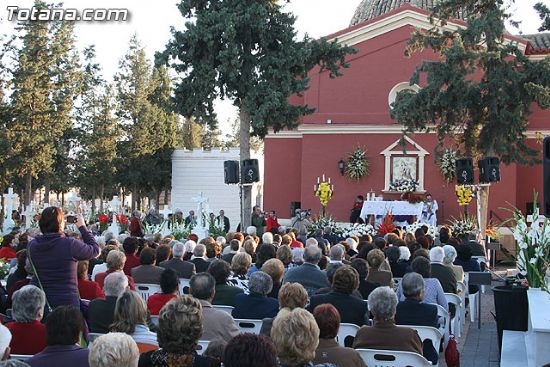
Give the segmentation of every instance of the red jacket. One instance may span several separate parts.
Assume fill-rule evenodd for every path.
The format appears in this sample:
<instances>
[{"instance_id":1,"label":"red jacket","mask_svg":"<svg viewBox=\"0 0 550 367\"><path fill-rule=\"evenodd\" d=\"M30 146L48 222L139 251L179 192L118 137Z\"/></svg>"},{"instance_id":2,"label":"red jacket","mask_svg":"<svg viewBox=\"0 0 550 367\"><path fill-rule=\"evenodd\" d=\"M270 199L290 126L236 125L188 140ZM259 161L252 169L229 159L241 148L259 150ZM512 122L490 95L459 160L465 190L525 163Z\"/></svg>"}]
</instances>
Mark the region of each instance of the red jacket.
<instances>
[{"instance_id":1,"label":"red jacket","mask_svg":"<svg viewBox=\"0 0 550 367\"><path fill-rule=\"evenodd\" d=\"M46 332L45 325L37 320L28 323L10 322L5 325L10 331L12 335L10 346L11 350L11 354L18 354L33 355L42 351L46 346Z\"/></svg>"},{"instance_id":2,"label":"red jacket","mask_svg":"<svg viewBox=\"0 0 550 367\"><path fill-rule=\"evenodd\" d=\"M129 227L130 235L134 237L143 237L143 234L141 222L138 217L132 217Z\"/></svg>"},{"instance_id":3,"label":"red jacket","mask_svg":"<svg viewBox=\"0 0 550 367\"><path fill-rule=\"evenodd\" d=\"M16 252L10 247L7 246L0 248L0 258L8 259L12 259L16 257Z\"/></svg>"},{"instance_id":4,"label":"red jacket","mask_svg":"<svg viewBox=\"0 0 550 367\"><path fill-rule=\"evenodd\" d=\"M97 298L105 298L104 292L100 286L97 282L78 278L78 288L81 299L86 299L90 301Z\"/></svg>"},{"instance_id":5,"label":"red jacket","mask_svg":"<svg viewBox=\"0 0 550 367\"><path fill-rule=\"evenodd\" d=\"M103 290L104 281L107 275L108 275L113 272L112 270L108 270L105 272L103 272L96 275L95 280L100 286ZM135 284L133 279L131 276L127 275L128 280L128 284L131 290L135 290Z\"/></svg>"},{"instance_id":6,"label":"red jacket","mask_svg":"<svg viewBox=\"0 0 550 367\"><path fill-rule=\"evenodd\" d=\"M297 240L293 240L290 245L291 248L304 248L304 247L303 243Z\"/></svg>"},{"instance_id":7,"label":"red jacket","mask_svg":"<svg viewBox=\"0 0 550 367\"><path fill-rule=\"evenodd\" d=\"M173 294L166 294L158 293L153 295L152 295L148 298L147 303L147 307L151 314L152 315L159 315L161 309L166 303L172 299L177 297L177 295Z\"/></svg>"},{"instance_id":8,"label":"red jacket","mask_svg":"<svg viewBox=\"0 0 550 367\"><path fill-rule=\"evenodd\" d=\"M129 254L125 253L126 257L126 261L123 270L126 275L131 276L131 269L133 269L133 268L141 265L139 257L138 257L134 254Z\"/></svg>"},{"instance_id":9,"label":"red jacket","mask_svg":"<svg viewBox=\"0 0 550 367\"><path fill-rule=\"evenodd\" d=\"M268 217L266 221L266 232L271 232L271 229L278 229L280 226L276 217L274 220L274 218Z\"/></svg>"}]
</instances>

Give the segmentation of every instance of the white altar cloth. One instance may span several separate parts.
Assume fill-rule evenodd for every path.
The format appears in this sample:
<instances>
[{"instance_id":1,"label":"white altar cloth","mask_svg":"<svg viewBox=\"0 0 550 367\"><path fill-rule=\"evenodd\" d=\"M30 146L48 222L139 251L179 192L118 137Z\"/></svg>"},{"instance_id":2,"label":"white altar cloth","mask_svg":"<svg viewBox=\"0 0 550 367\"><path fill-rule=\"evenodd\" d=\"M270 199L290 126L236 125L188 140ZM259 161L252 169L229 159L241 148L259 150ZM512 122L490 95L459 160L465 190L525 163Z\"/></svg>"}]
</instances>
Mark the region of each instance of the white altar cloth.
<instances>
[{"instance_id":1,"label":"white altar cloth","mask_svg":"<svg viewBox=\"0 0 550 367\"><path fill-rule=\"evenodd\" d=\"M364 201L360 216L363 220L369 215L380 215L385 216L388 212L394 215L416 215L419 219L422 213L423 204L422 202L413 204L406 201Z\"/></svg>"}]
</instances>

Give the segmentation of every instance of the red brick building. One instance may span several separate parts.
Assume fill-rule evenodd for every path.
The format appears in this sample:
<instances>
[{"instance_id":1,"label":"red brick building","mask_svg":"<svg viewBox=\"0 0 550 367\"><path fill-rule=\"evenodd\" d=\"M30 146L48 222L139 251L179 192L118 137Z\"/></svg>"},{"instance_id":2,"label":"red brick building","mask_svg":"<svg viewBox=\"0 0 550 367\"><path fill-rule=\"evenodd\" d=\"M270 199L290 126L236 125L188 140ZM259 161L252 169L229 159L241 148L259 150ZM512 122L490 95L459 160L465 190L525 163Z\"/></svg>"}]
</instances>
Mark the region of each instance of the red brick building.
<instances>
[{"instance_id":1,"label":"red brick building","mask_svg":"<svg viewBox=\"0 0 550 367\"><path fill-rule=\"evenodd\" d=\"M289 218L291 201L301 202L301 208L311 208L316 214L322 206L312 192L318 176L329 175L335 187L335 194L327 207L327 212L333 214L337 220L347 221L355 196L372 191L386 199L399 199L399 194L389 192L389 184L394 176L393 167L397 158L406 157L416 165L413 173L420 184L418 192L430 192L439 203L439 222L452 216L457 216L462 209L457 204L453 184L446 183L434 160L435 134L415 134L409 142L406 155L396 143L401 137L401 126L390 118L389 106L398 91L408 87L410 77L415 69L423 60L437 58L431 50L415 54L409 59L402 54L414 28L430 28L427 9L434 1L419 0L364 0L357 10L350 27L327 37L352 46L359 52L349 57L350 68L343 70L344 76L331 80L327 72L310 71L310 89L300 98L293 98L292 102L306 104L317 109L314 114L302 118L301 124L295 131L284 131L266 136L265 144L264 210L277 210L280 218ZM507 214L498 208L508 206L507 201L522 209L532 200L534 188L542 194L542 166L501 165L501 182L491 186L489 207L503 218ZM366 147L371 167L370 175L355 183L339 173L338 162L357 146ZM521 50L533 60L541 60L550 54L550 32L520 38L510 36L510 41L517 42ZM540 136L550 135L550 110L542 111L534 105L528 132L529 144L540 150ZM448 24L449 28L465 26L465 22L457 20ZM472 204L470 211L476 211Z\"/></svg>"}]
</instances>

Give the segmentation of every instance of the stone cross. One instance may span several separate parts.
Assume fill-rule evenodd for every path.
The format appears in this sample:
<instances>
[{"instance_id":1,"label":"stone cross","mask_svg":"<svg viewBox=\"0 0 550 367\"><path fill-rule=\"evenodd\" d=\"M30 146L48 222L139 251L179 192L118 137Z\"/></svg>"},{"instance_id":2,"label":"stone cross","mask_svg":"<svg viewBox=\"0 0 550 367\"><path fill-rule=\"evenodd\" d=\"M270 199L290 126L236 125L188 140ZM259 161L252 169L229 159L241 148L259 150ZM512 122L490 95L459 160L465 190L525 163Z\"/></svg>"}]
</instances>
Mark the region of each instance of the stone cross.
<instances>
[{"instance_id":1,"label":"stone cross","mask_svg":"<svg viewBox=\"0 0 550 367\"><path fill-rule=\"evenodd\" d=\"M32 200L31 202L26 208L24 212L25 218L25 226L27 229L31 227L31 223L35 212L34 207L34 203Z\"/></svg>"},{"instance_id":2,"label":"stone cross","mask_svg":"<svg viewBox=\"0 0 550 367\"><path fill-rule=\"evenodd\" d=\"M6 203L5 218L11 218L13 207L15 200L18 196L18 195L13 192L13 188L9 188L7 194L4 194L4 198Z\"/></svg>"},{"instance_id":3,"label":"stone cross","mask_svg":"<svg viewBox=\"0 0 550 367\"><path fill-rule=\"evenodd\" d=\"M112 201L109 203L114 213L118 214L119 208L121 203L120 202L118 198L119 197L115 195L114 197L113 195Z\"/></svg>"},{"instance_id":4,"label":"stone cross","mask_svg":"<svg viewBox=\"0 0 550 367\"><path fill-rule=\"evenodd\" d=\"M208 202L208 198L203 195L203 192L200 192L198 197L196 197L192 198L192 201L197 203L197 212L196 214L198 218L198 224L200 228L205 228L206 226L205 218L204 218L203 214L206 210L206 206Z\"/></svg>"},{"instance_id":5,"label":"stone cross","mask_svg":"<svg viewBox=\"0 0 550 367\"><path fill-rule=\"evenodd\" d=\"M161 213L162 214L164 219L167 220L168 220L169 213L170 214L172 214L172 210L170 209L168 205L165 205Z\"/></svg>"}]
</instances>

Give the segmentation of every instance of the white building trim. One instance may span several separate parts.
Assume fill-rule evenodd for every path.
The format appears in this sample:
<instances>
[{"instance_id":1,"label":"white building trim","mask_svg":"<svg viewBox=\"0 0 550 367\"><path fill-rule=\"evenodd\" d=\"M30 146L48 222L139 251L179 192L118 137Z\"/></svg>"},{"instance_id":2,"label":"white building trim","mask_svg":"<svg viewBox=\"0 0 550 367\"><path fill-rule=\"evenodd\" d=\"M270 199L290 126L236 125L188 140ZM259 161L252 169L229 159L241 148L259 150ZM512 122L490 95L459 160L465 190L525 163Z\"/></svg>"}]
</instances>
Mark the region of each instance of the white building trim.
<instances>
[{"instance_id":1,"label":"white building trim","mask_svg":"<svg viewBox=\"0 0 550 367\"><path fill-rule=\"evenodd\" d=\"M416 155L418 158L418 184L417 192L424 192L424 183L425 159L424 159L426 155L429 155L429 152L427 151L407 136L403 136L405 140L418 150L407 150L406 155L408 156L412 156ZM402 139L399 139L382 151L380 154L385 156L385 176L384 191L389 191L389 187L391 182L391 157L394 155L400 155L406 154L402 150L394 150L400 143Z\"/></svg>"}]
</instances>

